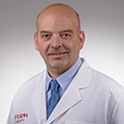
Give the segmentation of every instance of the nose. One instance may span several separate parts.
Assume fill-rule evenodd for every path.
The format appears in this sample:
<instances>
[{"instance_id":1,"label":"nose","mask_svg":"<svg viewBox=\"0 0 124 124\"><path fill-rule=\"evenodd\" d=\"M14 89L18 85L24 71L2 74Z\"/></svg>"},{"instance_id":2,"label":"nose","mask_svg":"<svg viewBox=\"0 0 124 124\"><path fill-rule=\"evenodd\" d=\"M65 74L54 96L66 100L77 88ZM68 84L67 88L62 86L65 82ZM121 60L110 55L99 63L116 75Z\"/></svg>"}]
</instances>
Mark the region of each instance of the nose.
<instances>
[{"instance_id":1,"label":"nose","mask_svg":"<svg viewBox=\"0 0 124 124\"><path fill-rule=\"evenodd\" d=\"M61 47L62 46L61 39L60 40L59 36L54 36L56 37L53 37L52 41L51 46L53 49L57 49Z\"/></svg>"}]
</instances>

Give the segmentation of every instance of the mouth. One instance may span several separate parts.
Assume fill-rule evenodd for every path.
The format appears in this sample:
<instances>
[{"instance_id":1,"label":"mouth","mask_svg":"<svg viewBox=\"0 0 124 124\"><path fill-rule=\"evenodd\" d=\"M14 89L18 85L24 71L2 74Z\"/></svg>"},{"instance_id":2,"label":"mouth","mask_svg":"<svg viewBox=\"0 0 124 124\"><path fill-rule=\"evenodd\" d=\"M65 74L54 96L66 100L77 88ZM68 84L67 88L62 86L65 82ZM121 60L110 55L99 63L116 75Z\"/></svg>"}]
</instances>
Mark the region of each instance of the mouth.
<instances>
[{"instance_id":1,"label":"mouth","mask_svg":"<svg viewBox=\"0 0 124 124\"><path fill-rule=\"evenodd\" d=\"M52 52L54 53L49 53L48 56L52 56L51 57L56 59L58 58L61 58L67 54L69 53L67 52Z\"/></svg>"}]
</instances>

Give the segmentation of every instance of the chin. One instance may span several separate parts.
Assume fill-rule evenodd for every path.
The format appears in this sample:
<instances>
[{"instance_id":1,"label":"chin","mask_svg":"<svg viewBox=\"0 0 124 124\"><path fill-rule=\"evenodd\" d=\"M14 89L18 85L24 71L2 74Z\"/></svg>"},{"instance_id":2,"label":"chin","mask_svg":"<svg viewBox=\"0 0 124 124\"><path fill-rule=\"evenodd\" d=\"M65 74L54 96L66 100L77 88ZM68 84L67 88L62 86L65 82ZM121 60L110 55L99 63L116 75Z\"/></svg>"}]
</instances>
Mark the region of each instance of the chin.
<instances>
[{"instance_id":1,"label":"chin","mask_svg":"<svg viewBox=\"0 0 124 124\"><path fill-rule=\"evenodd\" d=\"M50 64L51 66L51 67L58 69L56 68L60 69L58 68L64 68L68 65L66 63L62 62L55 62Z\"/></svg>"}]
</instances>

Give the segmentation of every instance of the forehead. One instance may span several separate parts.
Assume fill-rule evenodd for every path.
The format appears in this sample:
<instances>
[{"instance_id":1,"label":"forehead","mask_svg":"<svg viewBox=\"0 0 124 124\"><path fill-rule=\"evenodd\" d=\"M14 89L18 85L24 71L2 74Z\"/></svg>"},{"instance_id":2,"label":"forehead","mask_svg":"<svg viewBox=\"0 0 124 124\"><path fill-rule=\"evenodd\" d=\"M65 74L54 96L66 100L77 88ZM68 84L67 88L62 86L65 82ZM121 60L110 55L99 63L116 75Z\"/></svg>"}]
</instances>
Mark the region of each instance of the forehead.
<instances>
[{"instance_id":1,"label":"forehead","mask_svg":"<svg viewBox=\"0 0 124 124\"><path fill-rule=\"evenodd\" d=\"M45 10L42 12L41 13L38 18L37 25L38 25L38 29L42 29L40 28L45 29L43 28L47 29L51 29L49 28L55 29L53 28L57 29L61 28L62 30L66 30L63 28L76 28L74 29L78 28L78 22L77 17L75 11L74 11L69 8L53 7L55 8L52 8Z\"/></svg>"}]
</instances>

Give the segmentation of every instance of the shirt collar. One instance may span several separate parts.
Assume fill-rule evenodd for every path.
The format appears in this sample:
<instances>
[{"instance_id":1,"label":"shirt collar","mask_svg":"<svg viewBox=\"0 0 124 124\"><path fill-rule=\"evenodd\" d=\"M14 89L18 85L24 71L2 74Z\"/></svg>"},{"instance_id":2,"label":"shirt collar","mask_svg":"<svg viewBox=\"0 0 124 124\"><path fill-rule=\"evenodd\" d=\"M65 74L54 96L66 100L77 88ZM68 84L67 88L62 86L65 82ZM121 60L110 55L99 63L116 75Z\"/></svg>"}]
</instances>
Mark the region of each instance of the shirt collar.
<instances>
[{"instance_id":1,"label":"shirt collar","mask_svg":"<svg viewBox=\"0 0 124 124\"><path fill-rule=\"evenodd\" d=\"M74 78L78 71L82 63L81 59L79 57L77 61L69 70L68 70L64 73L55 79L57 80L59 84L63 91L64 90L65 91L67 87L68 87L72 80ZM46 77L46 89L48 93L49 89L49 84L52 79L49 75L47 70Z\"/></svg>"}]
</instances>

